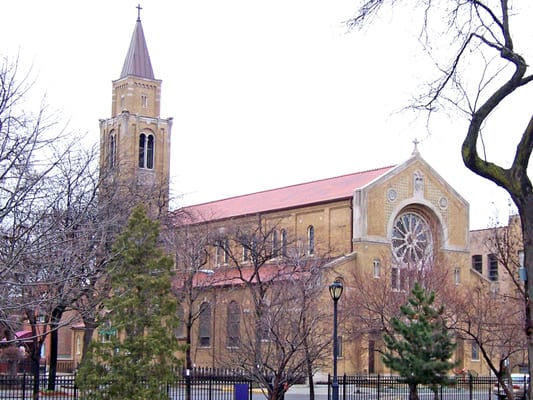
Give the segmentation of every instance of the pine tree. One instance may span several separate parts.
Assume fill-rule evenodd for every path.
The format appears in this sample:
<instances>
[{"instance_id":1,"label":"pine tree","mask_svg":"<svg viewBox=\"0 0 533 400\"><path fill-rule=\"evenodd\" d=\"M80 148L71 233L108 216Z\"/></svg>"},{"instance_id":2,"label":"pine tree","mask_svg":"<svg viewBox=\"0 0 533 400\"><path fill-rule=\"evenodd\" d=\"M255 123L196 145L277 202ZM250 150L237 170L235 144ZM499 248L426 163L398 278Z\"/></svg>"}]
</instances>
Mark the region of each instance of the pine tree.
<instances>
[{"instance_id":1,"label":"pine tree","mask_svg":"<svg viewBox=\"0 0 533 400\"><path fill-rule=\"evenodd\" d=\"M383 356L384 364L400 374L409 386L410 391L409 400L418 400L417 384L426 384L436 393L437 385L447 383L447 374L456 364L450 360L456 347L443 320L444 307L436 309L433 305L435 298L434 292L428 293L416 282L411 295L407 304L400 307L402 317L392 319L391 323L394 333L384 335L384 340L388 351Z\"/></svg>"},{"instance_id":2,"label":"pine tree","mask_svg":"<svg viewBox=\"0 0 533 400\"><path fill-rule=\"evenodd\" d=\"M78 384L89 399L128 399L132 400L151 399L168 399L165 393L161 393L161 387L172 378L181 364L175 353L181 349L173 334L178 322L176 309L177 303L171 292L171 269L174 262L158 248L159 225L148 218L142 208L137 208L133 212L124 231L117 239L113 247L115 257L110 264L109 271L112 290L109 297L104 304L105 313L100 317L100 333L106 335L107 341L94 341L91 345L86 359L81 365L78 376Z\"/></svg>"}]
</instances>

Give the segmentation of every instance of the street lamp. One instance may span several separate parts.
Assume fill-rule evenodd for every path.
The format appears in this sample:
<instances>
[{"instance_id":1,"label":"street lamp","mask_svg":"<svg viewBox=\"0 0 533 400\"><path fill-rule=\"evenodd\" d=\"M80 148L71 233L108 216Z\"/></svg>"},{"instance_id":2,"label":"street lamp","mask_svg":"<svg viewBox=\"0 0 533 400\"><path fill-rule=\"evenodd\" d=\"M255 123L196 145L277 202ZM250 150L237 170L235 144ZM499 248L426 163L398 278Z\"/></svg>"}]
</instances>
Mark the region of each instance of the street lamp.
<instances>
[{"instance_id":1,"label":"street lamp","mask_svg":"<svg viewBox=\"0 0 533 400\"><path fill-rule=\"evenodd\" d=\"M342 294L343 290L343 283L339 280L335 280L329 287L329 291L334 303L334 309L333 332L333 371L332 394L332 400L339 400L339 391L337 375L337 358L338 354L337 331L337 304Z\"/></svg>"}]
</instances>

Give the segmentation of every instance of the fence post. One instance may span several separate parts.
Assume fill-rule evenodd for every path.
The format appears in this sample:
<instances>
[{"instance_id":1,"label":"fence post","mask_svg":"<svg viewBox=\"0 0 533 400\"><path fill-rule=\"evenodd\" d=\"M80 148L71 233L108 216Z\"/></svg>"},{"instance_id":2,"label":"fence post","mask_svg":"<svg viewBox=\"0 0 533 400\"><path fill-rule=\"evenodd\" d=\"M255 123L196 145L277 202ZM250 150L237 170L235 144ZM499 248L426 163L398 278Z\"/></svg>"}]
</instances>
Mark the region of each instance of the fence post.
<instances>
[{"instance_id":1,"label":"fence post","mask_svg":"<svg viewBox=\"0 0 533 400\"><path fill-rule=\"evenodd\" d=\"M72 383L73 387L73 391L74 399L76 399L78 398L77 393L77 385L76 381L77 371L74 371L73 375L73 379Z\"/></svg>"},{"instance_id":2,"label":"fence post","mask_svg":"<svg viewBox=\"0 0 533 400\"><path fill-rule=\"evenodd\" d=\"M346 394L347 390L346 389L346 376L347 376L345 372L343 375L343 390L342 388L343 392L343 400L346 400Z\"/></svg>"},{"instance_id":3,"label":"fence post","mask_svg":"<svg viewBox=\"0 0 533 400\"><path fill-rule=\"evenodd\" d=\"M26 396L25 392L26 390L26 372L23 373L22 382L22 399L25 400Z\"/></svg>"},{"instance_id":4,"label":"fence post","mask_svg":"<svg viewBox=\"0 0 533 400\"><path fill-rule=\"evenodd\" d=\"M380 379L381 375L379 373L377 376L377 400L380 400L380 394L381 384Z\"/></svg>"},{"instance_id":5,"label":"fence post","mask_svg":"<svg viewBox=\"0 0 533 400\"><path fill-rule=\"evenodd\" d=\"M331 399L331 376L328 372L328 399Z\"/></svg>"},{"instance_id":6,"label":"fence post","mask_svg":"<svg viewBox=\"0 0 533 400\"><path fill-rule=\"evenodd\" d=\"M469 373L469 399L472 400L473 400L473 377L471 373ZM489 390L490 392L490 387Z\"/></svg>"}]
</instances>

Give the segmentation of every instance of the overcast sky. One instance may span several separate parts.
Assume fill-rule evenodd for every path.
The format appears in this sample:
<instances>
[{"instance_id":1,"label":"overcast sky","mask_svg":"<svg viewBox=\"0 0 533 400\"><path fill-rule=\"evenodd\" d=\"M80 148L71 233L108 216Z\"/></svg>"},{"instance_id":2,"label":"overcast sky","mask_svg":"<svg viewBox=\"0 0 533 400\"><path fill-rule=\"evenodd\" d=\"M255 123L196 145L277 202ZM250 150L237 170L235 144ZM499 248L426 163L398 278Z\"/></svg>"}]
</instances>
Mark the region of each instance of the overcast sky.
<instances>
[{"instance_id":1,"label":"overcast sky","mask_svg":"<svg viewBox=\"0 0 533 400\"><path fill-rule=\"evenodd\" d=\"M156 78L163 80L161 118L173 117L172 146L172 192L180 196L177 205L202 202L400 163L410 157L414 139L418 139L420 154L470 203L471 229L484 228L499 209L501 222L506 222L508 197L504 191L467 170L460 159L460 146L466 130L464 121L443 117L429 136L424 121L415 119L412 112L397 113L428 77L431 68L417 46L416 33L402 18L387 19L363 32L347 33L342 23L354 13L355 2L348 0L219 0L185 1L152 0L142 4L141 18ZM26 0L2 2L0 35L4 57L20 55L24 65L32 64L37 83L33 95L46 94L49 105L61 110L71 129L85 133L88 144L99 140L98 119L111 117L111 81L119 77L137 17L136 1L122 0L81 2L69 0L54 1ZM509 139L490 153L500 162L509 162L516 140Z\"/></svg>"}]
</instances>

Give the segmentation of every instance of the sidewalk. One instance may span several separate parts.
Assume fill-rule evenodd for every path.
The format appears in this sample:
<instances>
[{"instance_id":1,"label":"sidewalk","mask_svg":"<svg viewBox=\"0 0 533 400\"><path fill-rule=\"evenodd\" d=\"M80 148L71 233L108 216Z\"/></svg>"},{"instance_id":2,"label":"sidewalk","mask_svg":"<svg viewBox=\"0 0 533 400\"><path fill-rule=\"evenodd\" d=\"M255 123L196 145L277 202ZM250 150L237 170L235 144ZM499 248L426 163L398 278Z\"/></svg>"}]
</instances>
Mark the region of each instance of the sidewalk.
<instances>
[{"instance_id":1,"label":"sidewalk","mask_svg":"<svg viewBox=\"0 0 533 400\"><path fill-rule=\"evenodd\" d=\"M300 384L302 385L295 385L291 386L287 392L287 394L309 394L309 385L305 384ZM327 394L328 392L328 385L316 385L314 386L315 394Z\"/></svg>"},{"instance_id":2,"label":"sidewalk","mask_svg":"<svg viewBox=\"0 0 533 400\"><path fill-rule=\"evenodd\" d=\"M301 394L305 395L309 394L309 385L305 384L301 384L297 385L294 385L290 387L286 393L287 394ZM326 385L315 385L315 394L322 394L327 395L328 393L328 386ZM262 393L262 389L257 388L252 390L255 393Z\"/></svg>"}]
</instances>

